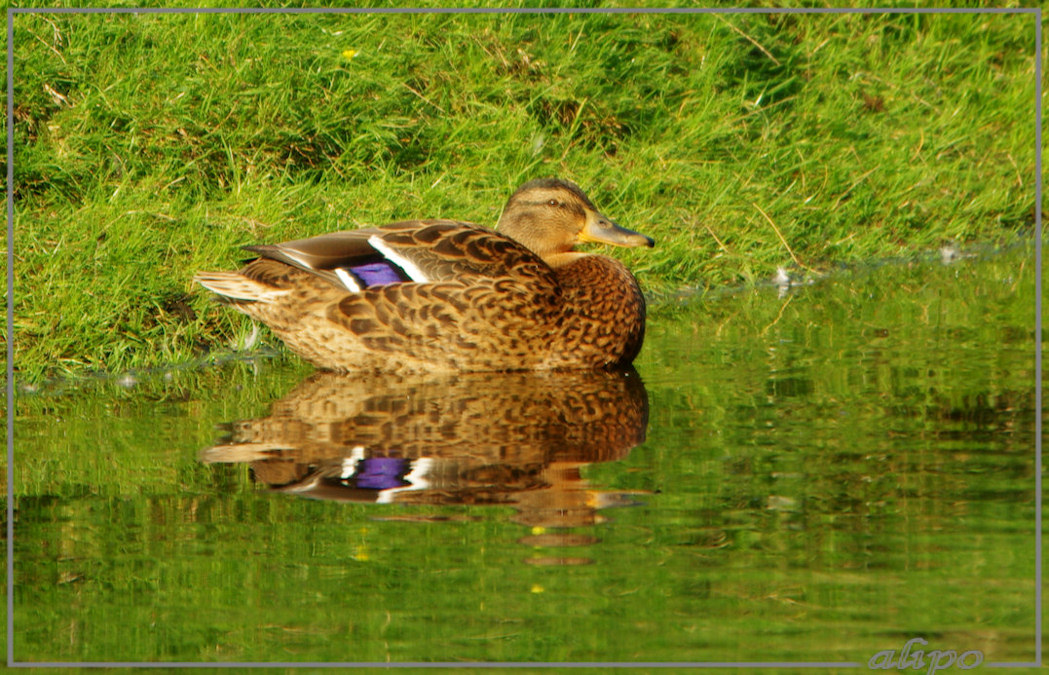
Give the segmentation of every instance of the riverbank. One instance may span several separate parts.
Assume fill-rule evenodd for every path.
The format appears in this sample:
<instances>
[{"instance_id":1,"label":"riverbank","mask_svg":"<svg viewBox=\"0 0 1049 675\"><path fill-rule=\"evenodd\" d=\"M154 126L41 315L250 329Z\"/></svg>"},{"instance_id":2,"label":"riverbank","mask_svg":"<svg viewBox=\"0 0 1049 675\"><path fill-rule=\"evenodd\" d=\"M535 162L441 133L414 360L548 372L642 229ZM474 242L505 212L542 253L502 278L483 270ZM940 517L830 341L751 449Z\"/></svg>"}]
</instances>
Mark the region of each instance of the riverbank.
<instances>
[{"instance_id":1,"label":"riverbank","mask_svg":"<svg viewBox=\"0 0 1049 675\"><path fill-rule=\"evenodd\" d=\"M235 268L244 256L238 247L418 217L446 217L492 224L515 186L537 176L558 175L578 182L605 214L658 240L653 251L615 251L654 295L767 280L782 266L803 277L835 265L1029 237L1034 225L1033 19L1016 15L68 15L17 15L15 22L15 367L24 382L97 370L112 372L190 361L251 334L250 324L189 283L196 270Z\"/></svg>"}]
</instances>

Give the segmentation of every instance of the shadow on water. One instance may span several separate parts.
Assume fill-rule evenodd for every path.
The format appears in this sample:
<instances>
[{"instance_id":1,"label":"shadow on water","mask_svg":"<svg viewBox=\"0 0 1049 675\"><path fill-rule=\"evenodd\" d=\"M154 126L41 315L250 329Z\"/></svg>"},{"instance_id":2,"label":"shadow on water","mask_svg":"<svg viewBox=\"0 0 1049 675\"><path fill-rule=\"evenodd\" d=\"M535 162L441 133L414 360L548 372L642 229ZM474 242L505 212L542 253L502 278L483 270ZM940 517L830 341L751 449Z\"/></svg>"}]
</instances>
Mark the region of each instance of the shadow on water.
<instances>
[{"instance_id":1,"label":"shadow on water","mask_svg":"<svg viewBox=\"0 0 1049 675\"><path fill-rule=\"evenodd\" d=\"M471 373L410 378L380 375L367 377L330 373L315 373L274 404L268 417L232 423L228 439L201 452L203 463L249 463L255 480L275 490L316 499L377 504L482 505L512 506L516 511L515 522L535 528L573 528L598 523L598 509L634 503L629 493L592 490L579 472L585 465L621 459L645 439L648 414L648 397L642 379L633 369L621 372ZM547 546L592 542L590 538L564 534L536 534Z\"/></svg>"}]
</instances>

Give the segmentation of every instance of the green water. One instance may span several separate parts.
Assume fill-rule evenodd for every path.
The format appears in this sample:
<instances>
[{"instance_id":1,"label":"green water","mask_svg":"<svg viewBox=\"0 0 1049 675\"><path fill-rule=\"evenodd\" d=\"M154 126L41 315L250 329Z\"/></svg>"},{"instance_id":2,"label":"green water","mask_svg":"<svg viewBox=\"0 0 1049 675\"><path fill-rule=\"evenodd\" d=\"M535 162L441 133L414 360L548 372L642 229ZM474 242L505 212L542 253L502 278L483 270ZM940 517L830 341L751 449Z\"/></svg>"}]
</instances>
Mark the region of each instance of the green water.
<instances>
[{"instance_id":1,"label":"green water","mask_svg":"<svg viewBox=\"0 0 1049 675\"><path fill-rule=\"evenodd\" d=\"M1031 661L1035 655L1034 281L1032 253L1023 250L942 264L932 261L839 272L813 285L781 292L773 286L662 301L652 309L646 345L633 373L479 376L407 381L316 376L303 364L268 359L20 395L16 403L15 661L846 661L864 664L875 654L923 636L930 650L980 650L986 662Z\"/></svg>"}]
</instances>

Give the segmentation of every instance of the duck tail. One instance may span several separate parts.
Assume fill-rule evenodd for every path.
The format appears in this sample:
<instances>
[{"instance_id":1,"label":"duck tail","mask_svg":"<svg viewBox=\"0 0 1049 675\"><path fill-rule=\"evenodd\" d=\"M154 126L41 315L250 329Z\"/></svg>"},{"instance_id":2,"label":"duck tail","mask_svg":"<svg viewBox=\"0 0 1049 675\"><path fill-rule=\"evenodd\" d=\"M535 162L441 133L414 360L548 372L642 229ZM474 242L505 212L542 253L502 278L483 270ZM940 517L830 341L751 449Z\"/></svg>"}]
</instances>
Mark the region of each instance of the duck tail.
<instances>
[{"instance_id":1,"label":"duck tail","mask_svg":"<svg viewBox=\"0 0 1049 675\"><path fill-rule=\"evenodd\" d=\"M227 300L243 302L259 302L268 303L275 302L290 292L286 289L277 289L272 286L255 281L235 272L199 272L192 280Z\"/></svg>"}]
</instances>

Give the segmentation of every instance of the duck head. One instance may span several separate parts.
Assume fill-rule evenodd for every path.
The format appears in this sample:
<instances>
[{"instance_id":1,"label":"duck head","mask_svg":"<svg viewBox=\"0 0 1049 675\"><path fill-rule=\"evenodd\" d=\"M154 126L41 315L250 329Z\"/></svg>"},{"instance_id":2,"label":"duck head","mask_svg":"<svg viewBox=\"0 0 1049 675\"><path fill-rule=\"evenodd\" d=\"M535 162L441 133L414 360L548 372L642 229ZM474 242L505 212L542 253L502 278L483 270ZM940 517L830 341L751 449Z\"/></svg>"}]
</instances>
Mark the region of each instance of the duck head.
<instances>
[{"instance_id":1,"label":"duck head","mask_svg":"<svg viewBox=\"0 0 1049 675\"><path fill-rule=\"evenodd\" d=\"M595 242L627 247L654 246L653 239L622 227L600 213L577 185L568 181L554 178L533 180L521 186L510 198L498 222L497 230L519 242L544 259L554 255L572 251L576 243Z\"/></svg>"}]
</instances>

